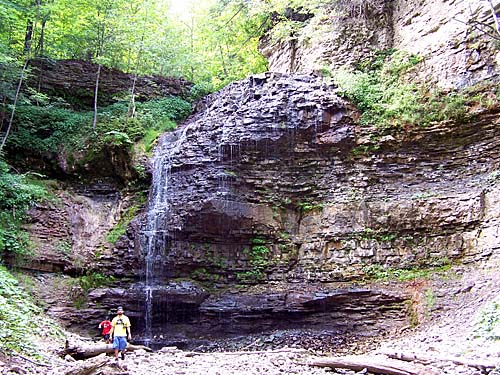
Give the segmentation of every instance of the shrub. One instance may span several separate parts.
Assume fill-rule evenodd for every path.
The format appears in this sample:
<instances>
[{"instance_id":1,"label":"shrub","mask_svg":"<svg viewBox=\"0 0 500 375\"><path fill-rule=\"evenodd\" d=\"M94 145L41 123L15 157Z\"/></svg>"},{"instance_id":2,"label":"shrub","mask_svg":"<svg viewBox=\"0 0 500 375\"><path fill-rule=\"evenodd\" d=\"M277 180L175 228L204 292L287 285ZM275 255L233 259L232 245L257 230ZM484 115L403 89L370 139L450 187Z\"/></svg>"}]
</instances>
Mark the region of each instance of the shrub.
<instances>
[{"instance_id":1,"label":"shrub","mask_svg":"<svg viewBox=\"0 0 500 375\"><path fill-rule=\"evenodd\" d=\"M257 282L260 280L264 279L266 270L269 266L270 262L269 260L270 250L265 244L266 243L264 239L256 237L251 240L252 248L246 248L242 251L247 257L248 263L251 267L251 270L239 273L236 275L239 280L243 282Z\"/></svg>"},{"instance_id":2,"label":"shrub","mask_svg":"<svg viewBox=\"0 0 500 375\"><path fill-rule=\"evenodd\" d=\"M80 286L85 293L89 291L90 289L94 289L99 287L108 285L116 280L113 276L107 276L103 274L99 273L88 273L80 277L78 281Z\"/></svg>"},{"instance_id":3,"label":"shrub","mask_svg":"<svg viewBox=\"0 0 500 375\"><path fill-rule=\"evenodd\" d=\"M91 133L92 113L88 112L75 112L68 109L52 106L21 105L16 109L15 124L15 128L9 137L8 144L10 148L19 149L28 149L33 150L39 153L52 152L56 152L62 148L69 149L78 149L82 144L82 140L86 138L86 134Z\"/></svg>"}]
</instances>

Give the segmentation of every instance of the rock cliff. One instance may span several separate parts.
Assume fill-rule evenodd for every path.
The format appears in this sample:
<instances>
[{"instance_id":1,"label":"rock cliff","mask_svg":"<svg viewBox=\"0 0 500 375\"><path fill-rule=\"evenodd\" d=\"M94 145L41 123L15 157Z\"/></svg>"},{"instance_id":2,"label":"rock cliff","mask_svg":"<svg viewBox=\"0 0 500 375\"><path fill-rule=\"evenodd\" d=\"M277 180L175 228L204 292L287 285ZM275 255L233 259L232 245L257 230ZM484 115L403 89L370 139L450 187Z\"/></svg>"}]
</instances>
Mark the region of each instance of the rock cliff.
<instances>
[{"instance_id":1,"label":"rock cliff","mask_svg":"<svg viewBox=\"0 0 500 375\"><path fill-rule=\"evenodd\" d=\"M137 327L142 330L146 304L145 289L150 291L153 331L169 337L188 334L250 332L258 320L260 329L285 326L325 328L325 322L335 330L376 334L387 329L382 321L394 328L406 324L409 319L404 301L411 297L380 286L368 286L361 292L355 286L375 269L404 269L486 261L498 257L498 150L498 107L478 113L475 121L465 124L446 123L381 138L375 148L369 139L371 129L356 125L357 111L335 94L335 87L315 76L267 73L233 84L206 99L202 108L175 133L164 136L157 149L149 207L124 244L130 247L114 250L143 260L141 283L133 285L121 294L131 308ZM212 287L189 293L172 279L194 279ZM224 292L229 285L267 285L265 290L256 294L248 288ZM357 311L373 325L349 326L355 316ZM117 298L103 294L95 302L108 307ZM296 306L295 290L297 286L306 290ZM343 287L346 291L341 300L334 297ZM137 269L130 267L129 278L137 277ZM376 299L372 307L364 297ZM148 286L143 283L149 278L155 282Z\"/></svg>"},{"instance_id":2,"label":"rock cliff","mask_svg":"<svg viewBox=\"0 0 500 375\"><path fill-rule=\"evenodd\" d=\"M358 125L359 112L339 96L330 80L314 74L291 74L287 72L315 70L325 62L333 67L371 55L371 48L406 48L425 57L419 77L438 86L458 88L480 82L495 82L498 77L498 51L481 35L468 38L469 27L456 20L466 13L465 1L414 3L402 0L393 2L370 2L361 17L347 22L346 15L331 15L344 20L333 35L329 25L321 40L308 46L296 40L291 52L283 45L267 50L272 69L285 71L252 76L202 100L195 113L176 132L163 135L151 165L152 185L147 205L113 249L104 247L96 269L120 279L108 288L97 288L88 294L88 305L78 313L92 323L118 303L126 306L139 336L151 331L172 341L212 334L238 334L270 329L315 327L339 334L347 332L374 335L408 324L411 293L399 285L371 284L365 280L374 272L481 262L499 258L499 174L500 136L498 99L492 106L468 109L475 112L471 120L459 123L448 121L374 138L375 129ZM77 317L61 305L51 313L73 323ZM469 56L477 56L477 63L469 64Z\"/></svg>"},{"instance_id":3,"label":"rock cliff","mask_svg":"<svg viewBox=\"0 0 500 375\"><path fill-rule=\"evenodd\" d=\"M64 99L78 109L93 109L95 82L98 68L97 64L82 60L56 60L39 58L29 62L33 72L30 77L30 86L38 87L41 92ZM172 95L177 96L188 96L192 83L180 78L156 76L137 76L134 88L136 100L141 101ZM100 106L108 105L117 101L117 98L123 98L129 95L134 79L134 75L115 70L102 67L100 73L98 102Z\"/></svg>"},{"instance_id":4,"label":"rock cliff","mask_svg":"<svg viewBox=\"0 0 500 375\"><path fill-rule=\"evenodd\" d=\"M378 0L367 2L337 2L336 7L332 1L318 16L303 22L303 28L285 40L274 40L270 35L261 42L261 51L269 60L269 70L283 73L310 72L325 69L334 71L344 64L351 65L369 57L377 50L394 48L416 54L424 58L425 64L420 65L419 80L447 89L454 89L467 87L487 79L499 82L500 52L497 47L499 39L495 37L495 26L490 7L486 1L452 0L426 0L422 1L410 0ZM493 1L497 14L500 7L499 1Z\"/></svg>"}]
</instances>

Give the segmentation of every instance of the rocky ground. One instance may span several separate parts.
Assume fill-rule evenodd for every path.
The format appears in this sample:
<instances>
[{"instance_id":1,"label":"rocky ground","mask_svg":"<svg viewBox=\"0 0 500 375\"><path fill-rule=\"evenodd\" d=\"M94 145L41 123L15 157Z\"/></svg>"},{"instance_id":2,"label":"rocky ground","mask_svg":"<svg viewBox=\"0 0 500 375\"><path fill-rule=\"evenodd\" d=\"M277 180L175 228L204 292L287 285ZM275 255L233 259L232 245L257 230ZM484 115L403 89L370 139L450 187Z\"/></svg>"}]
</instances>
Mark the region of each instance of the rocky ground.
<instances>
[{"instance_id":1,"label":"rocky ground","mask_svg":"<svg viewBox=\"0 0 500 375\"><path fill-rule=\"evenodd\" d=\"M436 276L426 281L407 283L405 287L415 287L415 301L412 312L421 324L395 332L388 332L386 336L374 338L334 337L327 332L301 331L280 331L259 335L215 341L191 351L182 351L172 347L167 347L152 353L141 350L129 353L119 366L112 357L103 356L84 361L74 361L61 355L62 348L60 342L43 343L47 354L44 360L33 360L26 357L0 358L0 374L78 375L106 375L119 374L124 375L201 374L228 375L319 374L334 373L351 374L368 372L325 368L312 366L312 362L336 356L361 355L379 358L384 363L389 363L389 359L381 354L416 353L420 356L431 357L431 362L423 363L397 361L415 374L478 375L483 373L500 374L500 340L496 340L495 324L500 320L500 274L497 267L490 265L486 267L460 268L448 273L446 278ZM91 368L96 361L100 367L83 373L85 366ZM498 368L493 367L485 368L481 364L499 364Z\"/></svg>"}]
</instances>

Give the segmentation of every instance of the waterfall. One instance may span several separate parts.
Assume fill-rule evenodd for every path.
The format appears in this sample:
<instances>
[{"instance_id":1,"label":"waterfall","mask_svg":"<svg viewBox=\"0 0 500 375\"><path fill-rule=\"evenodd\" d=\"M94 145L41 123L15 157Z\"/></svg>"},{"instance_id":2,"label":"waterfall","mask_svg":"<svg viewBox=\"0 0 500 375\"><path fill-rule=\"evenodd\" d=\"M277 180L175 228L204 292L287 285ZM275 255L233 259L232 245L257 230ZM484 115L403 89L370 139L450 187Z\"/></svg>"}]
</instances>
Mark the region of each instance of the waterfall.
<instances>
[{"instance_id":1,"label":"waterfall","mask_svg":"<svg viewBox=\"0 0 500 375\"><path fill-rule=\"evenodd\" d=\"M141 247L141 251L144 257L144 292L145 314L144 318L145 328L145 337L144 339L146 346L152 338L153 313L155 292L160 286L160 280L162 269L162 263L169 234L167 224L170 211L169 191L171 174L172 158L179 150L187 135L188 130L191 125L187 125L182 131L177 139L174 138L174 134L162 137L153 157L153 170L152 183L147 208L147 214L140 241Z\"/></svg>"}]
</instances>

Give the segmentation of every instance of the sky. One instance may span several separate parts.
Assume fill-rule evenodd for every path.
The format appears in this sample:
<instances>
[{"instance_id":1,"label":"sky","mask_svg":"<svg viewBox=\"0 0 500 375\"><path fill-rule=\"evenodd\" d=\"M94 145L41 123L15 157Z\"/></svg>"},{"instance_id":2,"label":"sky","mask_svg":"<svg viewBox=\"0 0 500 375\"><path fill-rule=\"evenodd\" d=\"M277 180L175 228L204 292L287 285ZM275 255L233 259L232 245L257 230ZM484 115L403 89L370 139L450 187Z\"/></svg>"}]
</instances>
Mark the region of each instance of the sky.
<instances>
[{"instance_id":1,"label":"sky","mask_svg":"<svg viewBox=\"0 0 500 375\"><path fill-rule=\"evenodd\" d=\"M187 19L191 17L191 12L195 7L201 5L199 4L207 3L207 1L201 0L196 1L192 0L170 0L170 12L175 15L183 19Z\"/></svg>"}]
</instances>

